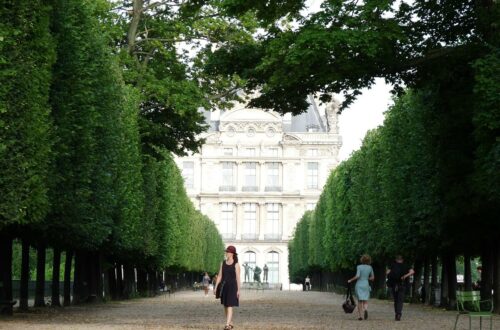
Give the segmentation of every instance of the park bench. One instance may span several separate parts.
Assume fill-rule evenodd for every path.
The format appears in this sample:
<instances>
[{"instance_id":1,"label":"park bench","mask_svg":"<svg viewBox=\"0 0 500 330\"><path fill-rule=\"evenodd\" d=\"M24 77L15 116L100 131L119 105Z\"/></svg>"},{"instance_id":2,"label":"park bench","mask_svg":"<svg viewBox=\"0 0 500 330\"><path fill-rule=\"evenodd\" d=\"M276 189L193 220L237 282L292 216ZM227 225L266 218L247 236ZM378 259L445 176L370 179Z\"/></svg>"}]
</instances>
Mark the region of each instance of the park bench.
<instances>
[{"instance_id":1,"label":"park bench","mask_svg":"<svg viewBox=\"0 0 500 330\"><path fill-rule=\"evenodd\" d=\"M490 330L494 328L492 327L493 317L493 301L492 299L481 301L480 292L478 291L457 291L456 296L457 314L454 329L456 329L459 317L462 315L469 316L469 329L472 329L472 318L479 318L480 322L480 329L482 329L482 318L490 318Z\"/></svg>"},{"instance_id":2,"label":"park bench","mask_svg":"<svg viewBox=\"0 0 500 330\"><path fill-rule=\"evenodd\" d=\"M0 300L0 315L12 315L12 310L13 306L18 302L16 300L8 301L10 300Z\"/></svg>"}]
</instances>

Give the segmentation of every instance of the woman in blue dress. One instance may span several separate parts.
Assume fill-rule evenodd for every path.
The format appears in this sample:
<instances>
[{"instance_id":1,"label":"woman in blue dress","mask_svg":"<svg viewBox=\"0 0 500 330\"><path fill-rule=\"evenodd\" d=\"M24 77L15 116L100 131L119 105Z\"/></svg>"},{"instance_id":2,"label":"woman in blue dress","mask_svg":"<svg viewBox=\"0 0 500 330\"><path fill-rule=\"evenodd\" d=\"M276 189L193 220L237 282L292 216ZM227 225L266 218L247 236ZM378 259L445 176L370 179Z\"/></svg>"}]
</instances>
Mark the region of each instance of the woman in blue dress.
<instances>
[{"instance_id":1,"label":"woman in blue dress","mask_svg":"<svg viewBox=\"0 0 500 330\"><path fill-rule=\"evenodd\" d=\"M368 281L374 281L374 274L373 269L371 265L371 257L365 254L360 259L361 263L357 268L356 276L348 280L348 283L350 283L357 280L355 287L355 294L357 298L358 302L358 312L359 316L358 320L367 319L368 317L368 311L367 311L370 294L371 289Z\"/></svg>"}]
</instances>

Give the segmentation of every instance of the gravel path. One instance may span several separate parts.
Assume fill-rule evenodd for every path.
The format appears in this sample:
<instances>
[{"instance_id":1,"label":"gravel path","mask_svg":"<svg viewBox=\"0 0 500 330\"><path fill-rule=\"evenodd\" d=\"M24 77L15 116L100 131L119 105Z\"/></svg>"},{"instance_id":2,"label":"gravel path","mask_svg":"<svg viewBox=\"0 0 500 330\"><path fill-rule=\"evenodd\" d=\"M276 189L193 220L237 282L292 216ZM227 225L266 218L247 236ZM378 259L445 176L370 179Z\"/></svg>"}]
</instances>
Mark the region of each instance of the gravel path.
<instances>
[{"instance_id":1,"label":"gravel path","mask_svg":"<svg viewBox=\"0 0 500 330\"><path fill-rule=\"evenodd\" d=\"M273 329L406 329L452 329L456 313L417 305L404 305L403 320L399 322L393 321L392 302L371 299L369 309L369 319L365 321L357 321L357 314L345 314L341 308L342 297L331 293L286 291L243 291L240 301L241 307L235 309L234 322L236 330ZM212 294L205 298L203 292L186 291L152 298L124 301L88 306L80 306L57 309L49 308L23 313L15 313L14 317L0 319L0 329L52 329L56 330L73 329L223 329L224 321L223 308ZM458 329L468 329L468 319L461 317ZM495 316L493 329L500 329L500 316ZM477 319L474 328L480 328ZM489 326L489 321L483 325Z\"/></svg>"}]
</instances>

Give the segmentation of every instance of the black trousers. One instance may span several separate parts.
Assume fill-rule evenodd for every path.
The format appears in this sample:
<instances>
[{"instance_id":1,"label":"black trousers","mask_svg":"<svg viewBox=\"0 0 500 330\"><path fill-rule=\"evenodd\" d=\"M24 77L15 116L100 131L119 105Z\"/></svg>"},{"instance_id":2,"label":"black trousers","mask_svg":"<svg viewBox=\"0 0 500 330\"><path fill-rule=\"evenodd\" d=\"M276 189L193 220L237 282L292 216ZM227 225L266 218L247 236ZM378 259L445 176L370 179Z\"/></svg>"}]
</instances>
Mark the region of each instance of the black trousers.
<instances>
[{"instance_id":1,"label":"black trousers","mask_svg":"<svg viewBox=\"0 0 500 330\"><path fill-rule=\"evenodd\" d=\"M391 288L394 301L394 310L396 315L400 315L402 314L403 304L405 296L405 285L403 284L404 285L398 284L400 285L395 285Z\"/></svg>"}]
</instances>

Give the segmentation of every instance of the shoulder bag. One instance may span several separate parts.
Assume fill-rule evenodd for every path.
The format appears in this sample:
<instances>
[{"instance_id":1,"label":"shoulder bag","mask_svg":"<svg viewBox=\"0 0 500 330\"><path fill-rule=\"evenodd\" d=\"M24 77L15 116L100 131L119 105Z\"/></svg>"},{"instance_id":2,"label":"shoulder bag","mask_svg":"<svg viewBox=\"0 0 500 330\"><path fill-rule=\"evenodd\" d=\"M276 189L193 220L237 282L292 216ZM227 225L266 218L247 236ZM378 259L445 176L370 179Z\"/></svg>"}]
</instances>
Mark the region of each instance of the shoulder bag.
<instances>
[{"instance_id":1,"label":"shoulder bag","mask_svg":"<svg viewBox=\"0 0 500 330\"><path fill-rule=\"evenodd\" d=\"M356 305L351 291L351 287L349 283L347 286L347 288L346 295L344 303L342 305L344 312L349 314L353 312L356 307Z\"/></svg>"},{"instance_id":2,"label":"shoulder bag","mask_svg":"<svg viewBox=\"0 0 500 330\"><path fill-rule=\"evenodd\" d=\"M223 292L223 288L225 283L226 282L222 281L217 285L216 290L216 296L215 294L216 299L222 298L221 297Z\"/></svg>"}]
</instances>

